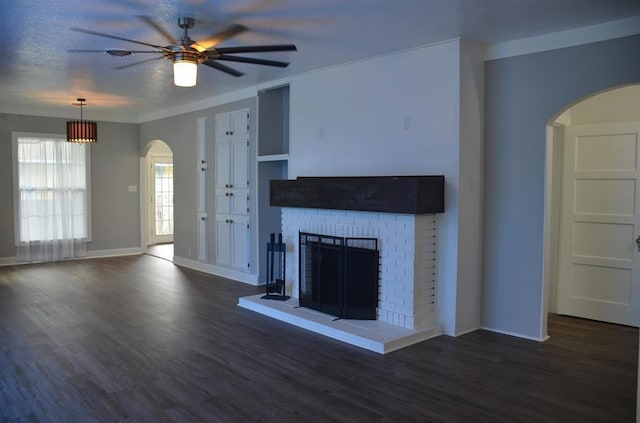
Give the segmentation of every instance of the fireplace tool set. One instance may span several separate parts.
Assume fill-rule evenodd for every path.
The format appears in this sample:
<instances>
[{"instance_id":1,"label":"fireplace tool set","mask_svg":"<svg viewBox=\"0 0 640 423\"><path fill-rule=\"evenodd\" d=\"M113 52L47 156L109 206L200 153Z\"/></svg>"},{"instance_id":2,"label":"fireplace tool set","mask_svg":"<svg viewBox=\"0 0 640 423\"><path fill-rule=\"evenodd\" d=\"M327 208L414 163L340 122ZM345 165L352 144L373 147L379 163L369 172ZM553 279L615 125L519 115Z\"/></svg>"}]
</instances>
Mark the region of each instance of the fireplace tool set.
<instances>
[{"instance_id":1,"label":"fireplace tool set","mask_svg":"<svg viewBox=\"0 0 640 423\"><path fill-rule=\"evenodd\" d=\"M276 242L275 237L275 233L270 233L270 242L267 243L267 272L266 290L265 295L260 298L283 301L289 300L290 296L285 295L285 278L286 256L286 244L282 242L282 235L280 232Z\"/></svg>"}]
</instances>

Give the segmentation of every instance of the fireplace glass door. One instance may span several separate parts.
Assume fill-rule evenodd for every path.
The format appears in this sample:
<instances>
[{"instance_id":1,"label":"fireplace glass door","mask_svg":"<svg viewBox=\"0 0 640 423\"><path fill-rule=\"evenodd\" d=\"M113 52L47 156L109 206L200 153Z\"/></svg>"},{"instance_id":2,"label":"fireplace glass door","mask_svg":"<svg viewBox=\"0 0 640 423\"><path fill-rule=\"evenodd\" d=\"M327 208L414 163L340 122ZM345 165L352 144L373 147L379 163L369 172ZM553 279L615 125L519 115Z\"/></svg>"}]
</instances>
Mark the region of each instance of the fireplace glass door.
<instances>
[{"instance_id":1,"label":"fireplace glass door","mask_svg":"<svg viewBox=\"0 0 640 423\"><path fill-rule=\"evenodd\" d=\"M300 257L299 300L300 306L312 309L341 318L375 320L378 298L379 253L377 249L377 240L372 238L347 238L305 233L300 233Z\"/></svg>"}]
</instances>

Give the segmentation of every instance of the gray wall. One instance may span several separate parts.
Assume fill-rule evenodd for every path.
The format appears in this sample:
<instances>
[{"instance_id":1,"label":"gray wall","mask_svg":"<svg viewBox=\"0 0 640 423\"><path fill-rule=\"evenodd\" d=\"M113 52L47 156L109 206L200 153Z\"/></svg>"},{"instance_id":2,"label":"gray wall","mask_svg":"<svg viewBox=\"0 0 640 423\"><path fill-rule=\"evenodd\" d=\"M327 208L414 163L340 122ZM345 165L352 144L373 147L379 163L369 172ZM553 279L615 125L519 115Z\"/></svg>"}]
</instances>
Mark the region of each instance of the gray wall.
<instances>
[{"instance_id":1,"label":"gray wall","mask_svg":"<svg viewBox=\"0 0 640 423\"><path fill-rule=\"evenodd\" d=\"M545 128L551 118L581 98L612 87L640 82L640 35L619 39L487 62L485 68L485 171L483 289L483 323L485 327L509 333L539 338L545 331L541 328L545 151Z\"/></svg>"},{"instance_id":2,"label":"gray wall","mask_svg":"<svg viewBox=\"0 0 640 423\"><path fill-rule=\"evenodd\" d=\"M197 207L197 118L206 117L207 155L210 172L208 172L206 184L207 208L210 214L209 223L209 263L214 263L213 237L214 233L214 216L211 211L214 210L214 170L215 158L214 154L215 114L246 108L250 108L251 120L251 141L255 140L256 97L231 103L140 124L140 135L139 156L143 156L146 145L153 140L161 140L167 144L173 152L174 174L174 255L186 259L197 260L197 221L196 217ZM250 262L255 263L255 256ZM250 208L255 211L255 206ZM192 252L191 257L188 250Z\"/></svg>"},{"instance_id":3,"label":"gray wall","mask_svg":"<svg viewBox=\"0 0 640 423\"><path fill-rule=\"evenodd\" d=\"M98 143L91 146L92 230L93 241L88 246L88 251L95 251L139 247L139 201L137 193L128 192L128 185L138 185L139 175L138 146L138 125L121 123L98 122ZM8 114L0 114L0 258L15 257L13 216L12 131L26 132L57 133L64 134L66 130L66 119Z\"/></svg>"}]
</instances>

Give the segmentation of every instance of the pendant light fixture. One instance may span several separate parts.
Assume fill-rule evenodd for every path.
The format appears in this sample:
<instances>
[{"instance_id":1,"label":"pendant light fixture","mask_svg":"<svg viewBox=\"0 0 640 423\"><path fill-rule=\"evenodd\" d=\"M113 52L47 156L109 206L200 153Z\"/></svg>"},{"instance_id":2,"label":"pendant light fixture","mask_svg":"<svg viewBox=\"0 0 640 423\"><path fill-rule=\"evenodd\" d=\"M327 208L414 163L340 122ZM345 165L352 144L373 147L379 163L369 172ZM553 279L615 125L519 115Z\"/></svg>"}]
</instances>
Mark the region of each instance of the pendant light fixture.
<instances>
[{"instance_id":1,"label":"pendant light fixture","mask_svg":"<svg viewBox=\"0 0 640 423\"><path fill-rule=\"evenodd\" d=\"M87 121L83 120L83 116L82 109L86 102L86 99L82 98L78 98L76 103L71 104L75 106L80 106L81 115L79 120L67 121L67 141L77 143L97 143L97 123L94 121Z\"/></svg>"}]
</instances>

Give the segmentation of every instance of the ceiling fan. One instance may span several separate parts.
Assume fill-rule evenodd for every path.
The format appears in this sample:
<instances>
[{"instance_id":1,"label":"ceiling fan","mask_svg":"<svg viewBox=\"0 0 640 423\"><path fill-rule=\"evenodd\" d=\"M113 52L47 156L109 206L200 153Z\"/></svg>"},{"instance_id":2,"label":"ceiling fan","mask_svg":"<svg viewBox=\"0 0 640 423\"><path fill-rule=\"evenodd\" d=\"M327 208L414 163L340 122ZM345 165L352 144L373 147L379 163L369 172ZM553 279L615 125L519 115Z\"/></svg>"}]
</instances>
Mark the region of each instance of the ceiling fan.
<instances>
[{"instance_id":1,"label":"ceiling fan","mask_svg":"<svg viewBox=\"0 0 640 423\"><path fill-rule=\"evenodd\" d=\"M287 67L290 63L278 61L234 55L240 53L253 53L291 51L297 51L296 45L290 44L233 47L215 47L220 43L249 29L245 25L233 24L218 32L206 38L196 41L190 38L188 32L195 25L195 19L191 17L179 17L178 26L183 29L182 35L178 40L151 18L147 16L137 16L144 22L150 26L170 43L165 46L157 45L75 27L69 28L73 31L129 42L150 47L156 50L128 50L120 49L98 50L67 50L71 52L83 53L92 52L100 52L115 57L126 57L135 54L155 53L161 56L117 67L119 69L137 65L159 59L167 59L173 61L174 73L174 85L184 87L196 86L198 64L202 64L237 77L245 75L241 72L219 62L228 61L279 67Z\"/></svg>"}]
</instances>

